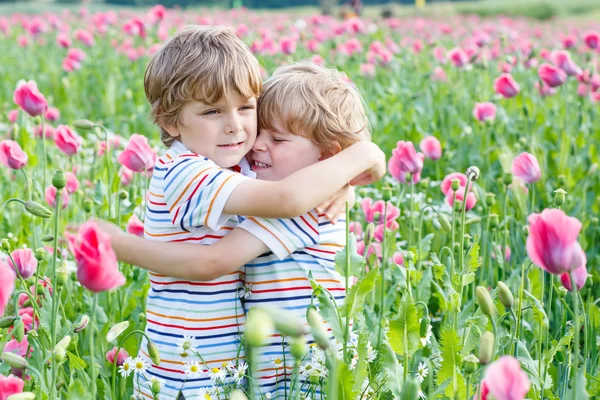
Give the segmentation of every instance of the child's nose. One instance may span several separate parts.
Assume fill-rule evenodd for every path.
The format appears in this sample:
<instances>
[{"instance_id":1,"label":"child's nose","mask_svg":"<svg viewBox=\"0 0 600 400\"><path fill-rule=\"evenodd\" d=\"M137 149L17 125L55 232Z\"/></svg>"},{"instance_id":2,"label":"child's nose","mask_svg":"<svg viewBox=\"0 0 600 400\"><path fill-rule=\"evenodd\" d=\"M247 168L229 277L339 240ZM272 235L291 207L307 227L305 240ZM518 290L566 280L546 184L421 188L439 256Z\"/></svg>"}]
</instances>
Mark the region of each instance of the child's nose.
<instances>
[{"instance_id":1,"label":"child's nose","mask_svg":"<svg viewBox=\"0 0 600 400\"><path fill-rule=\"evenodd\" d=\"M252 149L254 151L265 151L266 149L266 141L263 139L264 135L259 134L257 137L257 138Z\"/></svg>"}]
</instances>

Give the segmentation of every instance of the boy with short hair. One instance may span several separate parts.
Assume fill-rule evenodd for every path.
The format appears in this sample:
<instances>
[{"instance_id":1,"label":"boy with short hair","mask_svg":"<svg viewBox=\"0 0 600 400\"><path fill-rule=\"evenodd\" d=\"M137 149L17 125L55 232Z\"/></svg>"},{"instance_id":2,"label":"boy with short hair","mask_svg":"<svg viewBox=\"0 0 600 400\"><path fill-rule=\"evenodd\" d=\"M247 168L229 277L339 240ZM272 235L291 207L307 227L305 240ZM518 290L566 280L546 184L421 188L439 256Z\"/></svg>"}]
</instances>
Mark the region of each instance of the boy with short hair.
<instances>
[{"instance_id":1,"label":"boy with short hair","mask_svg":"<svg viewBox=\"0 0 600 400\"><path fill-rule=\"evenodd\" d=\"M103 225L111 234L114 249L119 259L153 270L189 279L210 279L232 272L245 263L245 280L249 293L245 293L244 308L259 306L276 306L288 310L303 320L313 292L308 279L309 271L316 281L332 292L339 302L344 298L344 282L334 268L335 253L345 246L345 219L334 225L314 210L296 218L286 219L247 218L230 234L209 247L162 243L154 244ZM259 102L259 136L247 157L258 178L273 181L284 179L297 171L334 155L358 142L370 139L368 122L360 94L336 71L305 62L280 67L265 84ZM284 370L282 359L292 360L289 352L283 350L280 336L275 335L266 346L260 349L256 361L257 373L254 378L263 394L270 393L274 398L285 397L285 387L290 388L291 361Z\"/></svg>"},{"instance_id":2,"label":"boy with short hair","mask_svg":"<svg viewBox=\"0 0 600 400\"><path fill-rule=\"evenodd\" d=\"M148 192L145 226L145 238L156 241L187 242L206 245L215 243L232 231L239 221L237 215L264 217L294 217L314 208L354 178L357 183L368 183L386 173L384 155L373 143L361 142L334 156L296 172L277 182L249 179L253 174L244 157L254 144L256 137L256 99L262 90L258 63L232 29L217 27L192 27L185 28L159 50L150 62L145 75L145 90L155 121L161 127L162 141L171 147L156 163ZM241 266L243 261L226 274L221 272L202 278L203 282L178 279L177 264L163 264L162 274L151 274L151 286L147 300L147 319L146 334L160 348L162 363L148 368L147 375L165 380L160 398L176 398L179 394L192 399L196 391L213 383L223 385L231 382L218 372L222 366L235 362L240 356L238 335L245 318L238 294L243 282L238 272L232 272ZM152 398L148 383L139 385L134 379L136 393ZM144 338L139 355L151 364ZM202 365L191 360L190 347L201 357ZM212 377L198 372L208 369ZM239 243L238 248L244 247L247 243Z\"/></svg>"}]
</instances>

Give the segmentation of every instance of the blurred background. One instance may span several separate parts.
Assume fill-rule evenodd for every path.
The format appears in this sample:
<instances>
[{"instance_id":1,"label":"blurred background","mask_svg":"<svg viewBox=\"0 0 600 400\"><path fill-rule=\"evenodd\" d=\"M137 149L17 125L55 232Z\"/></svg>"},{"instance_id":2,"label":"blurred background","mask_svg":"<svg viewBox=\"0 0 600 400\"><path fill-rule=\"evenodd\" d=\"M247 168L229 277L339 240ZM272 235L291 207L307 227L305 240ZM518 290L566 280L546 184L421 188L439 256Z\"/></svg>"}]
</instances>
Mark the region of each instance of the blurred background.
<instances>
[{"instance_id":1,"label":"blurred background","mask_svg":"<svg viewBox=\"0 0 600 400\"><path fill-rule=\"evenodd\" d=\"M0 0L0 14L10 14L16 12L33 13L63 9L75 10L84 5L91 11L102 11L110 9L146 7L158 4L173 8L214 8L227 9L243 7L258 10L267 10L293 12L304 15L318 13L347 17L353 14L375 17L409 16L417 14L428 17L448 17L458 15L468 15L491 16L504 15L514 17L522 16L542 20L557 18L574 17L587 20L600 19L600 0L455 0L397 0L393 1L379 0L245 0L85 0L17 0Z\"/></svg>"}]
</instances>

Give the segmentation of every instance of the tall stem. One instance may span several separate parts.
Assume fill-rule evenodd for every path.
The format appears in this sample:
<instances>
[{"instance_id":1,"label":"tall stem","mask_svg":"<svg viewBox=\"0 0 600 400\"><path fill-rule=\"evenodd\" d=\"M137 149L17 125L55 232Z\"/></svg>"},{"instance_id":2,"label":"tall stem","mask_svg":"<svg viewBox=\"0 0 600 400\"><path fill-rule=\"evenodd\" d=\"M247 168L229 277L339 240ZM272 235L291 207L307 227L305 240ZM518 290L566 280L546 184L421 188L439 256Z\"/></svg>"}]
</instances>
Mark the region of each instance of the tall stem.
<instances>
[{"instance_id":1,"label":"tall stem","mask_svg":"<svg viewBox=\"0 0 600 400\"><path fill-rule=\"evenodd\" d=\"M42 189L45 190L46 186L46 161L47 163L45 136L45 125L44 116L40 115L41 124L42 130L41 130L42 152L42 170L43 174L42 179L43 186Z\"/></svg>"},{"instance_id":2,"label":"tall stem","mask_svg":"<svg viewBox=\"0 0 600 400\"><path fill-rule=\"evenodd\" d=\"M570 277L572 285L572 297L574 305L574 335L573 358L573 380L572 384L573 390L573 399L576 400L578 399L577 395L578 389L578 374L579 352L579 332L580 328L579 323L579 307L578 290L576 282L574 273L572 271Z\"/></svg>"},{"instance_id":3,"label":"tall stem","mask_svg":"<svg viewBox=\"0 0 600 400\"><path fill-rule=\"evenodd\" d=\"M94 337L95 331L95 317L96 309L98 301L98 296L95 292L92 295L93 300L92 303L92 307L90 317L89 337L90 349L90 368L91 390L91 398L94 399L96 398L96 374L94 353L95 351ZM115 354L115 359L118 359L118 354Z\"/></svg>"},{"instance_id":4,"label":"tall stem","mask_svg":"<svg viewBox=\"0 0 600 400\"><path fill-rule=\"evenodd\" d=\"M345 233L346 237L346 253L345 278L345 293L348 293L349 287L350 261L349 233L350 221L349 203L346 201L346 208L345 212L346 218L346 229ZM343 356L345 362L349 362L347 360L348 351L347 353L347 345L349 334L349 321L350 319L348 313L346 313L346 317L344 331Z\"/></svg>"},{"instance_id":5,"label":"tall stem","mask_svg":"<svg viewBox=\"0 0 600 400\"><path fill-rule=\"evenodd\" d=\"M58 241L58 223L60 214L61 204L61 189L57 189L55 199L54 226L53 251L52 280L52 285L53 291L52 298L51 341L51 348L54 349L56 342L57 308L59 294L57 288L56 269ZM50 388L50 399L54 399L56 387L57 368L55 358L52 356L52 384Z\"/></svg>"}]
</instances>

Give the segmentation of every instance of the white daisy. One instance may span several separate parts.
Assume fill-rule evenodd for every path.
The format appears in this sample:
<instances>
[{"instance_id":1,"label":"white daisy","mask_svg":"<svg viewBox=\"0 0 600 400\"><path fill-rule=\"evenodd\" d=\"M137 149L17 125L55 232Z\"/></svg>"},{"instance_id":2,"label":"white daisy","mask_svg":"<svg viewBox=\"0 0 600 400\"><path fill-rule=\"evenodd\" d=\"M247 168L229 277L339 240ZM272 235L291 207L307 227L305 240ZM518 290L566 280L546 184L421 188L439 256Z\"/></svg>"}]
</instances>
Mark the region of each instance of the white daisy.
<instances>
[{"instance_id":1,"label":"white daisy","mask_svg":"<svg viewBox=\"0 0 600 400\"><path fill-rule=\"evenodd\" d=\"M125 378L129 376L133 370L133 365L134 361L132 357L130 355L123 363L119 368L119 373Z\"/></svg>"},{"instance_id":2,"label":"white daisy","mask_svg":"<svg viewBox=\"0 0 600 400\"><path fill-rule=\"evenodd\" d=\"M236 369L235 363L234 365L230 360L230 362L222 364L222 368L223 368L231 374L234 374Z\"/></svg>"},{"instance_id":3,"label":"white daisy","mask_svg":"<svg viewBox=\"0 0 600 400\"><path fill-rule=\"evenodd\" d=\"M233 378L236 384L240 384L240 383L245 376L246 372L248 368L248 364L244 363L240 363L237 368L233 372Z\"/></svg>"},{"instance_id":4,"label":"white daisy","mask_svg":"<svg viewBox=\"0 0 600 400\"><path fill-rule=\"evenodd\" d=\"M176 350L181 357L187 357L190 353L190 349L194 349L196 346L196 340L194 337L190 336L184 336L181 340L177 342L177 348Z\"/></svg>"},{"instance_id":5,"label":"white daisy","mask_svg":"<svg viewBox=\"0 0 600 400\"><path fill-rule=\"evenodd\" d=\"M212 396L215 392L213 387L202 387L204 388L200 388L197 394L198 398L202 400L212 400Z\"/></svg>"},{"instance_id":6,"label":"white daisy","mask_svg":"<svg viewBox=\"0 0 600 400\"><path fill-rule=\"evenodd\" d=\"M147 381L148 385L151 386L155 382L159 384L160 388L164 388L165 384L165 382L163 379L156 377L151 377L149 381Z\"/></svg>"},{"instance_id":7,"label":"white daisy","mask_svg":"<svg viewBox=\"0 0 600 400\"><path fill-rule=\"evenodd\" d=\"M245 283L243 287L239 289L238 294L239 297L245 299L251 296L252 292L252 283Z\"/></svg>"},{"instance_id":8,"label":"white daisy","mask_svg":"<svg viewBox=\"0 0 600 400\"><path fill-rule=\"evenodd\" d=\"M425 347L429 344L431 343L432 329L432 327L430 323L427 328L427 331L425 337L421 337L420 340L422 346ZM422 319L421 317L420 322Z\"/></svg>"},{"instance_id":9,"label":"white daisy","mask_svg":"<svg viewBox=\"0 0 600 400\"><path fill-rule=\"evenodd\" d=\"M213 381L217 381L225 379L225 378L227 374L226 370L223 368L213 367L208 370L208 374L212 382Z\"/></svg>"},{"instance_id":10,"label":"white daisy","mask_svg":"<svg viewBox=\"0 0 600 400\"><path fill-rule=\"evenodd\" d=\"M149 364L146 361L139 357L138 357L133 360L132 365L133 369L137 372L142 374L149 368Z\"/></svg>"},{"instance_id":11,"label":"white daisy","mask_svg":"<svg viewBox=\"0 0 600 400\"><path fill-rule=\"evenodd\" d=\"M370 341L368 341L367 344L367 354L366 361L369 363L373 361L374 361L377 356L377 351L373 349L373 348Z\"/></svg>"},{"instance_id":12,"label":"white daisy","mask_svg":"<svg viewBox=\"0 0 600 400\"><path fill-rule=\"evenodd\" d=\"M419 387L418 392L418 394L419 398L424 399L428 398L427 397L421 389Z\"/></svg>"},{"instance_id":13,"label":"white daisy","mask_svg":"<svg viewBox=\"0 0 600 400\"><path fill-rule=\"evenodd\" d=\"M266 400L271 400L271 397L272 399L271 393L266 393L265 396Z\"/></svg>"},{"instance_id":14,"label":"white daisy","mask_svg":"<svg viewBox=\"0 0 600 400\"><path fill-rule=\"evenodd\" d=\"M424 381L428 374L428 369L425 363L421 362L420 362L418 366L417 372L416 375L417 380L421 383Z\"/></svg>"},{"instance_id":15,"label":"white daisy","mask_svg":"<svg viewBox=\"0 0 600 400\"><path fill-rule=\"evenodd\" d=\"M184 365L184 370L187 375L187 378L190 379L198 378L202 375L202 370L199 363L196 361L192 361L194 362L186 362Z\"/></svg>"},{"instance_id":16,"label":"white daisy","mask_svg":"<svg viewBox=\"0 0 600 400\"><path fill-rule=\"evenodd\" d=\"M277 368L282 368L284 364L283 363L282 359L278 357L274 358L273 357L271 361L272 361L276 369Z\"/></svg>"}]
</instances>

